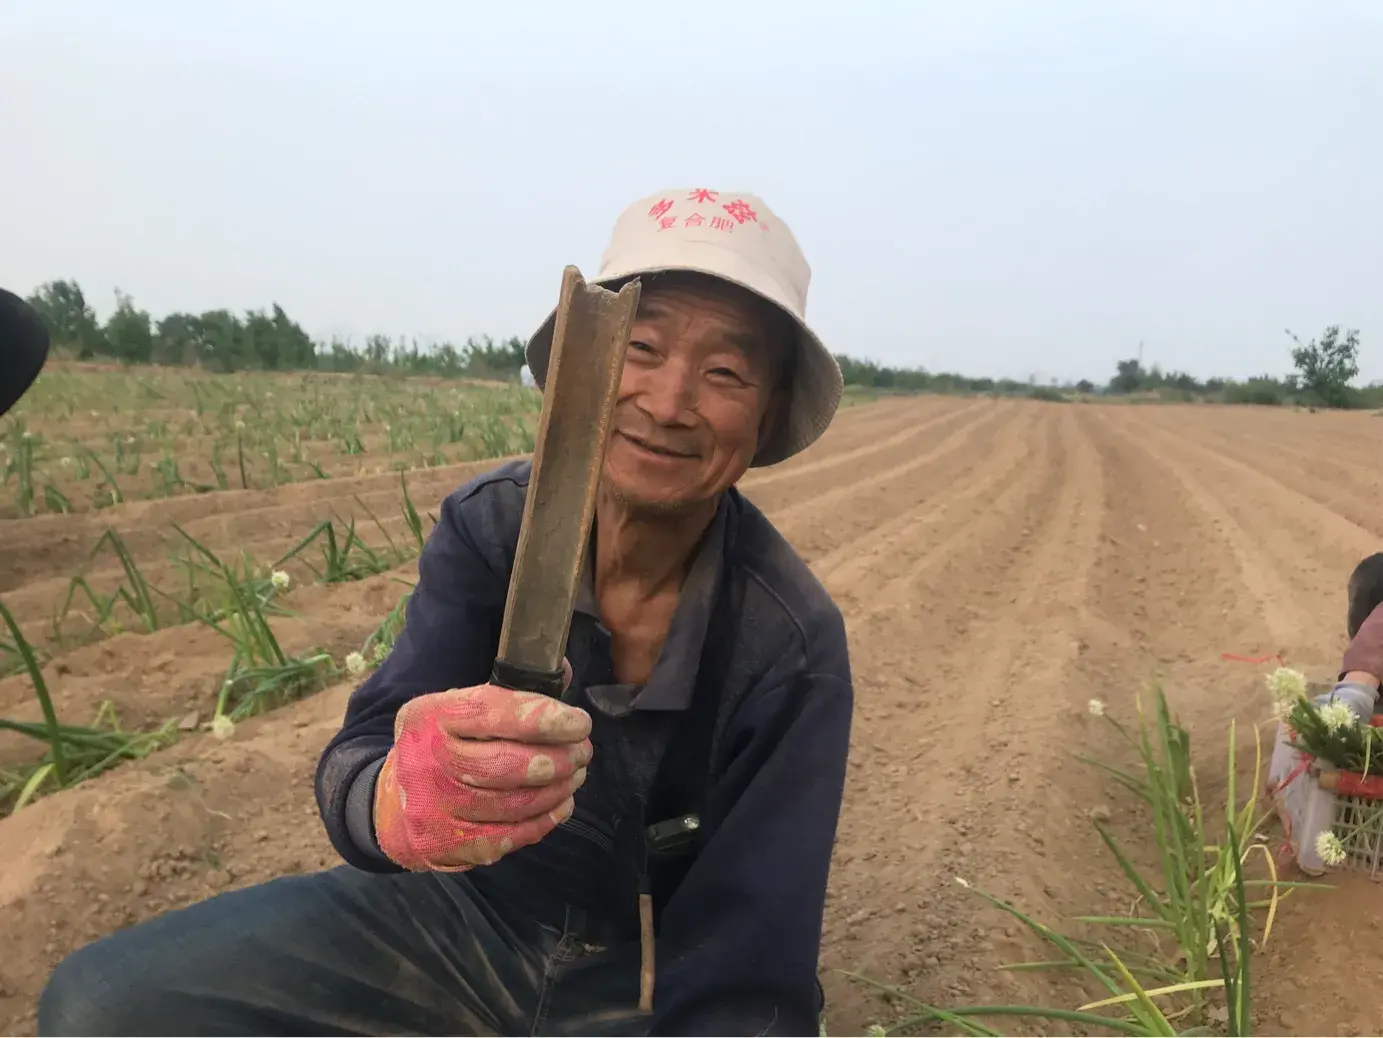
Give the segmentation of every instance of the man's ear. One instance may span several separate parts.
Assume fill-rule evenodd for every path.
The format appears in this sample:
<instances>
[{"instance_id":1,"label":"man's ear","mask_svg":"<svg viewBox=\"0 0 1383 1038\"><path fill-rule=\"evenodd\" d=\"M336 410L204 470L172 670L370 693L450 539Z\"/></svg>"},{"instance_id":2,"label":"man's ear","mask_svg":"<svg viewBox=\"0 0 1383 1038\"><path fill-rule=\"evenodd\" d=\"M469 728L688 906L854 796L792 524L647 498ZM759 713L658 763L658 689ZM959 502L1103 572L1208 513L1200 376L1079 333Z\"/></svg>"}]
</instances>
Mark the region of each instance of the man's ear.
<instances>
[{"instance_id":1,"label":"man's ear","mask_svg":"<svg viewBox=\"0 0 1383 1038\"><path fill-rule=\"evenodd\" d=\"M780 430L786 420L789 397L788 388L780 384L772 390L759 423L757 444L760 448L766 443Z\"/></svg>"},{"instance_id":2,"label":"man's ear","mask_svg":"<svg viewBox=\"0 0 1383 1038\"><path fill-rule=\"evenodd\" d=\"M758 444L760 448L786 427L796 367L795 345L798 333L795 323L785 312L770 304L764 303L768 311L767 326L771 329L768 339L770 346L770 368L773 374L769 382L772 388L760 420L758 432Z\"/></svg>"}]
</instances>

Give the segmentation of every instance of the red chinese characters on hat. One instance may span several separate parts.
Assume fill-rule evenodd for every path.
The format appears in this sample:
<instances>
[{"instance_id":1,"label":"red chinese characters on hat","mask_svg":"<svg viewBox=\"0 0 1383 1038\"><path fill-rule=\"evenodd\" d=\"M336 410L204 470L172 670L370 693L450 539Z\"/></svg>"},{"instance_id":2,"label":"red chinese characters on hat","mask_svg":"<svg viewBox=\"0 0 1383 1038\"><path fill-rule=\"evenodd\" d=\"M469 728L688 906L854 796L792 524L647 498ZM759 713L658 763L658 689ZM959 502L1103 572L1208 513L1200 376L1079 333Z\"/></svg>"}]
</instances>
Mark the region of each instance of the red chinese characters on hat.
<instances>
[{"instance_id":1,"label":"red chinese characters on hat","mask_svg":"<svg viewBox=\"0 0 1383 1038\"><path fill-rule=\"evenodd\" d=\"M749 223L756 223L762 231L768 231L768 225L760 220L758 214L749 202L742 198L736 198L724 203L720 202L721 191L704 188L697 188L689 191L684 201L693 204L693 211L685 214L674 211L676 204L673 199L664 197L655 202L648 211L647 215L650 221L656 223L660 232L680 227L685 229L706 226L709 230L732 234L736 227ZM696 207L714 206L725 213L713 212L709 215L699 211Z\"/></svg>"},{"instance_id":2,"label":"red chinese characters on hat","mask_svg":"<svg viewBox=\"0 0 1383 1038\"><path fill-rule=\"evenodd\" d=\"M757 221L757 213L742 199L736 199L722 206L738 224L743 224L748 221Z\"/></svg>"}]
</instances>

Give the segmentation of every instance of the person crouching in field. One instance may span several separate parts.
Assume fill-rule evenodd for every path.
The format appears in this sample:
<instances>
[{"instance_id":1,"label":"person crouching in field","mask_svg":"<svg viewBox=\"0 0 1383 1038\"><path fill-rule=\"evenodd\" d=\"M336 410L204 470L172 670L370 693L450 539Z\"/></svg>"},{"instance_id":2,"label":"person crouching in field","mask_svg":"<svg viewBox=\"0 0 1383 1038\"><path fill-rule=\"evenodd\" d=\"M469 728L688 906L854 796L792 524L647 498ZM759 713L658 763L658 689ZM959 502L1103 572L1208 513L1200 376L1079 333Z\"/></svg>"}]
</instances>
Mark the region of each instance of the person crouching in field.
<instances>
[{"instance_id":1,"label":"person crouching in field","mask_svg":"<svg viewBox=\"0 0 1383 1038\"><path fill-rule=\"evenodd\" d=\"M1337 682L1332 691L1317 697L1318 706L1330 701L1341 702L1348 706L1359 724L1368 724L1376 709L1383 677L1383 553L1377 553L1361 561L1351 575L1348 586L1347 632L1351 642L1343 657Z\"/></svg>"},{"instance_id":2,"label":"person crouching in field","mask_svg":"<svg viewBox=\"0 0 1383 1038\"><path fill-rule=\"evenodd\" d=\"M39 1002L39 1034L817 1034L822 998L816 975L827 877L845 777L853 694L843 617L831 598L769 521L734 488L749 467L775 464L807 448L829 425L843 391L839 366L802 319L810 271L790 230L754 195L697 189L669 191L638 201L619 218L595 282L611 287L641 278L641 302L621 379L589 553L568 642L568 687L560 700L489 686L530 468L512 461L452 492L422 554L404 628L388 660L351 696L343 726L321 755L315 786L322 820L347 866L234 891L128 929L75 952L58 966ZM657 969L651 1014L640 1010L640 895L652 899ZM553 331L551 316L529 343L527 360L541 387Z\"/></svg>"}]
</instances>

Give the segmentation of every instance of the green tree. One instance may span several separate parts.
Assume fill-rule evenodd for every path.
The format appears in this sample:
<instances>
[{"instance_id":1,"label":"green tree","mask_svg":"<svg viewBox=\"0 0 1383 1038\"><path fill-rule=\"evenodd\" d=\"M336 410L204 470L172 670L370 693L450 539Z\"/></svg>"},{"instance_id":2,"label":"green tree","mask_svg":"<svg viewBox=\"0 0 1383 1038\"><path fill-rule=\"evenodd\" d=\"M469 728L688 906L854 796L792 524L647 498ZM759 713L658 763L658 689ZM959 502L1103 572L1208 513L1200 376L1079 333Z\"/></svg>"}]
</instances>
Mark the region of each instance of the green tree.
<instances>
[{"instance_id":1,"label":"green tree","mask_svg":"<svg viewBox=\"0 0 1383 1038\"><path fill-rule=\"evenodd\" d=\"M153 357L154 339L149 312L136 309L130 296L116 289L117 306L105 325L104 336L114 356L127 363L149 363Z\"/></svg>"},{"instance_id":2,"label":"green tree","mask_svg":"<svg viewBox=\"0 0 1383 1038\"><path fill-rule=\"evenodd\" d=\"M279 304L275 303L272 308L272 321L277 349L278 367L288 369L312 368L315 364L316 350L312 339L298 323L290 318Z\"/></svg>"},{"instance_id":3,"label":"green tree","mask_svg":"<svg viewBox=\"0 0 1383 1038\"><path fill-rule=\"evenodd\" d=\"M383 367L388 365L392 349L392 345L388 337L380 334L374 334L367 338L364 351L365 360L371 365L377 367Z\"/></svg>"},{"instance_id":4,"label":"green tree","mask_svg":"<svg viewBox=\"0 0 1383 1038\"><path fill-rule=\"evenodd\" d=\"M1109 384L1110 393L1127 394L1136 392L1144 387L1147 380L1147 374L1137 359L1130 359L1117 362L1116 369L1116 374Z\"/></svg>"},{"instance_id":5,"label":"green tree","mask_svg":"<svg viewBox=\"0 0 1383 1038\"><path fill-rule=\"evenodd\" d=\"M281 306L275 303L270 314L260 311L248 311L243 322L238 351L239 362L242 366L278 370L309 368L315 366L315 349L310 338L302 328L288 316Z\"/></svg>"},{"instance_id":6,"label":"green tree","mask_svg":"<svg viewBox=\"0 0 1383 1038\"><path fill-rule=\"evenodd\" d=\"M245 367L275 369L279 367L278 344L276 332L272 321L263 310L257 311L246 311L243 323L243 330L237 347L240 363Z\"/></svg>"},{"instance_id":7,"label":"green tree","mask_svg":"<svg viewBox=\"0 0 1383 1038\"><path fill-rule=\"evenodd\" d=\"M1282 405L1286 400L1291 390L1291 386L1285 386L1277 379L1267 375L1251 377L1246 381L1229 381L1223 387L1223 398L1225 403L1271 406Z\"/></svg>"},{"instance_id":8,"label":"green tree","mask_svg":"<svg viewBox=\"0 0 1383 1038\"><path fill-rule=\"evenodd\" d=\"M201 362L202 355L199 319L193 314L177 312L168 315L157 323L154 342L152 359L154 363L172 365L181 364L190 366Z\"/></svg>"},{"instance_id":9,"label":"green tree","mask_svg":"<svg viewBox=\"0 0 1383 1038\"><path fill-rule=\"evenodd\" d=\"M256 365L252 347L248 349L249 343L245 327L236 315L223 309L205 312L196 318L194 326L197 338L200 362L215 371L232 372Z\"/></svg>"},{"instance_id":10,"label":"green tree","mask_svg":"<svg viewBox=\"0 0 1383 1038\"><path fill-rule=\"evenodd\" d=\"M451 342L446 341L434 348L433 355L437 369L441 374L451 377L457 376L462 372L464 365L464 360L460 352Z\"/></svg>"},{"instance_id":11,"label":"green tree","mask_svg":"<svg viewBox=\"0 0 1383 1038\"><path fill-rule=\"evenodd\" d=\"M43 318L54 343L78 349L83 357L110 352L94 313L77 282L60 279L41 285L27 300Z\"/></svg>"},{"instance_id":12,"label":"green tree","mask_svg":"<svg viewBox=\"0 0 1383 1038\"><path fill-rule=\"evenodd\" d=\"M516 376L525 363L525 341L515 337L496 343L489 335L479 339L468 339L460 354L464 359L465 373L473 377L491 378Z\"/></svg>"},{"instance_id":13,"label":"green tree","mask_svg":"<svg viewBox=\"0 0 1383 1038\"><path fill-rule=\"evenodd\" d=\"M1186 372L1170 372L1166 379L1168 385L1178 390L1189 393L1203 392L1203 387L1195 377Z\"/></svg>"},{"instance_id":14,"label":"green tree","mask_svg":"<svg viewBox=\"0 0 1383 1038\"><path fill-rule=\"evenodd\" d=\"M1341 340L1339 325L1332 325L1327 328L1319 340L1305 344L1288 328L1287 333L1297 345L1292 351L1293 362L1299 373L1302 388L1328 407L1347 408L1350 404L1350 383L1358 374L1358 354L1359 334L1357 329L1349 330Z\"/></svg>"}]
</instances>

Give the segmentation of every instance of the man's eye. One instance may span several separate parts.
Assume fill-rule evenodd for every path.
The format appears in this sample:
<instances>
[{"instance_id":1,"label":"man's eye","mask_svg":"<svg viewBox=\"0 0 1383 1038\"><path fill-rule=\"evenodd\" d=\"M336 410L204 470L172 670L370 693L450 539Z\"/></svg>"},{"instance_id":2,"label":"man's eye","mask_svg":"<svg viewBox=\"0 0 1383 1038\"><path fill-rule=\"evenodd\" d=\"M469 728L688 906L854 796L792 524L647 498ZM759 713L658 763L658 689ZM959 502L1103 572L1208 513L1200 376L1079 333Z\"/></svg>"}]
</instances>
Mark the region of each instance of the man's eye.
<instances>
[{"instance_id":1,"label":"man's eye","mask_svg":"<svg viewBox=\"0 0 1383 1038\"><path fill-rule=\"evenodd\" d=\"M652 348L649 344L638 341L631 341L630 345L630 349L642 352L652 352Z\"/></svg>"}]
</instances>

